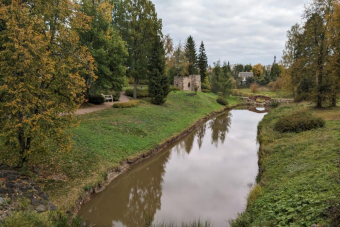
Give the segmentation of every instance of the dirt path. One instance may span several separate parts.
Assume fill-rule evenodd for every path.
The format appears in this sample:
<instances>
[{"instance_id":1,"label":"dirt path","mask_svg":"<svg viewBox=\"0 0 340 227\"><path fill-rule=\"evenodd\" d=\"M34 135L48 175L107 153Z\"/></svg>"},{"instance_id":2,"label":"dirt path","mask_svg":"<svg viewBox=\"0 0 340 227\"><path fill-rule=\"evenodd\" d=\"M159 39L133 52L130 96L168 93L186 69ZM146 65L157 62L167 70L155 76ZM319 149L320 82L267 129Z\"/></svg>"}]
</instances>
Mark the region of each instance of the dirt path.
<instances>
[{"instance_id":1,"label":"dirt path","mask_svg":"<svg viewBox=\"0 0 340 227\"><path fill-rule=\"evenodd\" d=\"M114 102L105 102L104 104L100 105L96 105L91 107L79 109L74 113L77 115L81 115L94 112L97 111L103 110L104 109L111 108L114 103L121 103L128 102L129 100L129 99L125 94L125 92L121 92L121 94L119 100L120 101Z\"/></svg>"}]
</instances>

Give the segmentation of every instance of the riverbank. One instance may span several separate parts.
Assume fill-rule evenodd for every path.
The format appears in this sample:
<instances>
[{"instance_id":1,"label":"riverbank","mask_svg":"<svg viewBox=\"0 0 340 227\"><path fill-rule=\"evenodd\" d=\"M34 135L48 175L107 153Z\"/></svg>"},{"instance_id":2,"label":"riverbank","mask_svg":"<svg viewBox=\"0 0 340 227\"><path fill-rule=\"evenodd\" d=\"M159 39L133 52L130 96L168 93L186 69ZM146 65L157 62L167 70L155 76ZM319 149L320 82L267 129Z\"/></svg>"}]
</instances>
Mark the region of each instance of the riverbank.
<instances>
[{"instance_id":1,"label":"riverbank","mask_svg":"<svg viewBox=\"0 0 340 227\"><path fill-rule=\"evenodd\" d=\"M258 177L258 183L251 192L248 197L248 203L246 211L240 215L232 224L233 227L246 226L305 226L309 227L315 224L330 226L339 226L340 198L340 186L339 182L340 164L340 108L324 109L317 109L305 104L292 105L282 106L270 112L259 125L258 139L260 143L259 158L260 173ZM274 126L277 120L290 114L295 111L307 111L326 120L326 124L324 128L298 133L281 133L274 130Z\"/></svg>"},{"instance_id":2,"label":"riverbank","mask_svg":"<svg viewBox=\"0 0 340 227\"><path fill-rule=\"evenodd\" d=\"M195 97L186 92L176 92L170 94L164 106L156 106L151 104L145 99L137 108L117 109L112 108L76 117L81 123L77 129L73 131L73 139L74 143L72 151L68 153L57 153L46 156L36 164L35 169L34 181L49 195L51 201L62 211L76 211L75 206L88 199L91 194L102 189L104 185L142 157L146 158L159 150L172 140L178 138L203 119L213 113L222 111L226 108L216 102L217 95L211 94L199 93ZM229 98L229 105L234 106L240 103L236 98Z\"/></svg>"}]
</instances>

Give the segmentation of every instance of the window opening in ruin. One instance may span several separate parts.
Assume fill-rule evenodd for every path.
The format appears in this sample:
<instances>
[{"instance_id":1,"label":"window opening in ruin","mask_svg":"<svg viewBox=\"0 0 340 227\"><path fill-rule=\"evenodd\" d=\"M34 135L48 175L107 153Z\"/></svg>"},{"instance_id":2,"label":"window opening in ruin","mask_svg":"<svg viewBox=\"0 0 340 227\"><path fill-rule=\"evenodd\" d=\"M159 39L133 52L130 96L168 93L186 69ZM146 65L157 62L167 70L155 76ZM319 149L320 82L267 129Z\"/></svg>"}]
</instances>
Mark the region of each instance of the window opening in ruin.
<instances>
[{"instance_id":1,"label":"window opening in ruin","mask_svg":"<svg viewBox=\"0 0 340 227\"><path fill-rule=\"evenodd\" d=\"M189 81L188 86L190 89L190 83Z\"/></svg>"}]
</instances>

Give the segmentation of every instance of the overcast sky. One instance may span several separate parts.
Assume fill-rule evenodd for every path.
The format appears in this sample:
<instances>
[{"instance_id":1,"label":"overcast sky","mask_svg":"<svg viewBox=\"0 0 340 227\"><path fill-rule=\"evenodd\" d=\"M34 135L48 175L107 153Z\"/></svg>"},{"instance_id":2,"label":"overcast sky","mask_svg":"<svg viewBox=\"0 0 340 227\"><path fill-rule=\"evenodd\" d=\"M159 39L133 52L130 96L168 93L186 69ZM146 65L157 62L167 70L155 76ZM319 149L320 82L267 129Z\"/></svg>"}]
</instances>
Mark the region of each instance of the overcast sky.
<instances>
[{"instance_id":1,"label":"overcast sky","mask_svg":"<svg viewBox=\"0 0 340 227\"><path fill-rule=\"evenodd\" d=\"M286 39L286 32L296 23L300 23L304 8L308 0L152 0L156 7L158 15L163 21L163 34L170 34L176 45L180 41L184 44L188 35L192 35L196 43L197 50L203 39L210 64L219 60L224 61L230 61L231 64L240 63L246 64L248 63L255 64L259 63L267 65L273 63L274 55L280 60Z\"/></svg>"}]
</instances>

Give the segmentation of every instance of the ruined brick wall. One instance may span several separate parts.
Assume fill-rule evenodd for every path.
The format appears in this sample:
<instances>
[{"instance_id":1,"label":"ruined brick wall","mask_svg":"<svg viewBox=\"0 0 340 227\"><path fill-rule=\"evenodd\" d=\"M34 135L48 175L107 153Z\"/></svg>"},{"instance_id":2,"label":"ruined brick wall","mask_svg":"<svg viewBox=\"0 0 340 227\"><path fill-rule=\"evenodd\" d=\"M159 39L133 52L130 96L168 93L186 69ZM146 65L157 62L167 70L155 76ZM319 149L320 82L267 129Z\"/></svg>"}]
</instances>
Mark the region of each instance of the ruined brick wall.
<instances>
[{"instance_id":1,"label":"ruined brick wall","mask_svg":"<svg viewBox=\"0 0 340 227\"><path fill-rule=\"evenodd\" d=\"M198 87L198 91L201 91L201 80L200 75L191 75L188 77L175 77L174 80L174 87L178 87L182 90L187 91L194 91L196 86Z\"/></svg>"}]
</instances>

